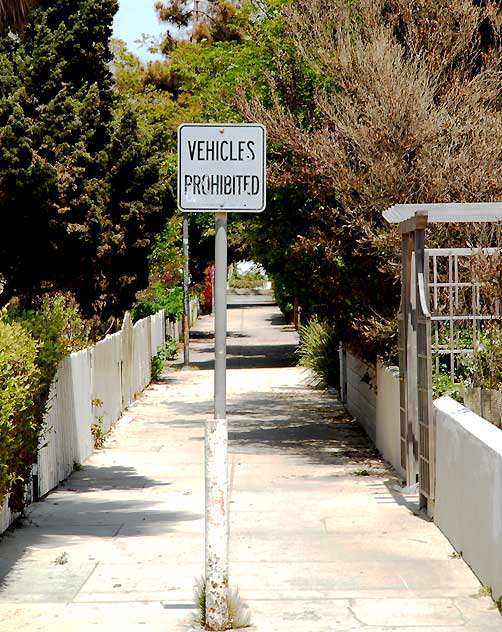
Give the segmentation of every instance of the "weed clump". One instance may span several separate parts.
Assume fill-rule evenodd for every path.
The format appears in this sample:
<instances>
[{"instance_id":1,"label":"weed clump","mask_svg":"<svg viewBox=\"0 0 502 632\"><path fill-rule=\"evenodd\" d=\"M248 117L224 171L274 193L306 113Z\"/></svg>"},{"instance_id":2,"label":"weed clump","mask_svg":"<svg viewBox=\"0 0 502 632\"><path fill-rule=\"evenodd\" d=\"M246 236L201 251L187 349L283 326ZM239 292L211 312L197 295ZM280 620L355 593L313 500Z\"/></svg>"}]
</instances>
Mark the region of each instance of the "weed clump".
<instances>
[{"instance_id":1,"label":"weed clump","mask_svg":"<svg viewBox=\"0 0 502 632\"><path fill-rule=\"evenodd\" d=\"M248 628L251 627L250 613L246 609L238 590L238 588L229 592L227 599L228 615L229 619L226 628L227 630ZM200 629L207 629L206 614L206 581L204 577L200 577L196 582L194 593L194 600L197 611L197 615L194 619L193 624L202 628Z\"/></svg>"}]
</instances>

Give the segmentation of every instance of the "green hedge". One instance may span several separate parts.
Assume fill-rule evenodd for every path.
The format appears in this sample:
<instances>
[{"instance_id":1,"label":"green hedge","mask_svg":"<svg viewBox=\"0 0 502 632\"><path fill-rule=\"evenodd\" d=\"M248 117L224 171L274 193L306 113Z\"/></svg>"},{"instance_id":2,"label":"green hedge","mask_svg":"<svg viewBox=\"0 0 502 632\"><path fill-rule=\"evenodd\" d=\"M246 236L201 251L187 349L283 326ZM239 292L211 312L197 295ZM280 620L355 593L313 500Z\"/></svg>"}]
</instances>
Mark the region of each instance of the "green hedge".
<instances>
[{"instance_id":1,"label":"green hedge","mask_svg":"<svg viewBox=\"0 0 502 632\"><path fill-rule=\"evenodd\" d=\"M330 386L338 386L339 382L339 367L338 342L334 330L329 324L319 321L316 317L312 317L307 324L303 325L299 328L299 345L297 351L298 365L310 369L312 373L312 382L319 384L324 384Z\"/></svg>"},{"instance_id":2,"label":"green hedge","mask_svg":"<svg viewBox=\"0 0 502 632\"><path fill-rule=\"evenodd\" d=\"M184 309L183 302L183 288L179 286L168 288L159 283L152 286L148 291L144 292L142 299L135 304L131 312L132 318L135 323L138 320L154 314L161 310L165 310L166 319L175 320L179 319L183 313Z\"/></svg>"},{"instance_id":3,"label":"green hedge","mask_svg":"<svg viewBox=\"0 0 502 632\"><path fill-rule=\"evenodd\" d=\"M0 501L10 490L13 484L18 480L23 483L26 472L25 466L37 444L38 438L38 430L34 406L34 398L40 387L40 372L37 362L39 346L33 337L19 324L0 321Z\"/></svg>"},{"instance_id":4,"label":"green hedge","mask_svg":"<svg viewBox=\"0 0 502 632\"><path fill-rule=\"evenodd\" d=\"M44 433L44 419L51 385L63 356L89 344L88 330L73 299L65 295L58 295L43 299L37 310L22 310L12 305L0 312L0 504L5 495L10 492L9 506L17 512L24 508L24 490L31 473L31 467L37 460L38 448Z\"/></svg>"}]
</instances>

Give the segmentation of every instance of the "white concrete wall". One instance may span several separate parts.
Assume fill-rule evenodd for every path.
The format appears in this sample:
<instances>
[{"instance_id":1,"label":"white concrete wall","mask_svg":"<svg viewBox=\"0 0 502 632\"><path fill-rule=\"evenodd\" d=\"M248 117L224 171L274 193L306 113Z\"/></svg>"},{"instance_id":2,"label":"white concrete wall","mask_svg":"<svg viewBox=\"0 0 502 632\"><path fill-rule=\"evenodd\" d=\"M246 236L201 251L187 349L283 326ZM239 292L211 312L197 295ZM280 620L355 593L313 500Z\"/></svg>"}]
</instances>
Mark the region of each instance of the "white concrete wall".
<instances>
[{"instance_id":1,"label":"white concrete wall","mask_svg":"<svg viewBox=\"0 0 502 632\"><path fill-rule=\"evenodd\" d=\"M475 573L483 585L491 588L495 599L502 597L502 431L449 397L442 397L434 402L434 412L436 427L436 493L434 519L439 527Z\"/></svg>"},{"instance_id":2,"label":"white concrete wall","mask_svg":"<svg viewBox=\"0 0 502 632\"><path fill-rule=\"evenodd\" d=\"M405 478L405 472L401 465L400 426L400 394L399 367L387 367L378 361L376 369L377 380L376 411L376 447L386 461L390 463L401 477Z\"/></svg>"},{"instance_id":3,"label":"white concrete wall","mask_svg":"<svg viewBox=\"0 0 502 632\"><path fill-rule=\"evenodd\" d=\"M436 431L436 478L434 520L439 527L475 573L483 585L491 588L495 599L502 597L502 430L447 396L434 401L434 420ZM379 363L376 368L376 391L368 392L369 386L360 380L367 374L367 366L347 353L347 409L361 422L375 442L378 450L400 475L405 476L400 461L399 373L396 367L387 368Z\"/></svg>"},{"instance_id":4,"label":"white concrete wall","mask_svg":"<svg viewBox=\"0 0 502 632\"><path fill-rule=\"evenodd\" d=\"M100 420L105 433L119 419L123 411L148 384L151 378L151 359L164 343L166 333L164 311L139 321L133 326L128 313L125 318L120 332L108 336L93 347L71 354L63 359L51 389L48 411L45 418L46 431L41 443L38 461L38 482L40 495L46 494L71 474L75 463L81 463L92 453L94 442L90 426ZM14 518L5 502L0 508L0 533L6 530ZM179 337L180 323L172 323L174 332ZM197 316L197 308L192 306L193 317Z\"/></svg>"},{"instance_id":5,"label":"white concrete wall","mask_svg":"<svg viewBox=\"0 0 502 632\"><path fill-rule=\"evenodd\" d=\"M348 410L359 422L365 429L371 439L375 442L376 438L376 366L365 363L347 351L346 358L346 374L347 378L346 395L347 399L346 406Z\"/></svg>"},{"instance_id":6,"label":"white concrete wall","mask_svg":"<svg viewBox=\"0 0 502 632\"><path fill-rule=\"evenodd\" d=\"M397 367L386 367L379 361L376 366L363 362L349 352L345 353L341 352L341 375L345 377L345 382L341 386L341 391L345 397L345 404L348 410L363 426L385 460L391 464L400 476L404 477L405 473L400 462L400 411L399 388L399 371Z\"/></svg>"}]
</instances>

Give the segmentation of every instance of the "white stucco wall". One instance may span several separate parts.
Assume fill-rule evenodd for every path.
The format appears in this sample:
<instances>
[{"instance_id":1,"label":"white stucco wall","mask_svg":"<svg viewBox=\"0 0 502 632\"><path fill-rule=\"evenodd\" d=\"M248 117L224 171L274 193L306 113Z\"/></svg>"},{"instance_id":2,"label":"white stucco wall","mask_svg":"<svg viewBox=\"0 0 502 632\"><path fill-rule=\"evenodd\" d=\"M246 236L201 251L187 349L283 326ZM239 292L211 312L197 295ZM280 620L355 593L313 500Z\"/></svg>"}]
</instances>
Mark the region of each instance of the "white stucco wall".
<instances>
[{"instance_id":1,"label":"white stucco wall","mask_svg":"<svg viewBox=\"0 0 502 632\"><path fill-rule=\"evenodd\" d=\"M376 366L365 363L347 351L346 358L346 376L347 380L346 391L346 405L347 409L359 422L365 429L371 439L375 442L376 438Z\"/></svg>"},{"instance_id":2,"label":"white stucco wall","mask_svg":"<svg viewBox=\"0 0 502 632\"><path fill-rule=\"evenodd\" d=\"M375 444L384 459L391 464L399 475L404 478L405 474L400 462L400 430L399 369L395 367L386 367L379 361L376 366L364 362L348 352L345 354L341 353L341 372L346 381L342 391L348 411L359 421Z\"/></svg>"},{"instance_id":3,"label":"white stucco wall","mask_svg":"<svg viewBox=\"0 0 502 632\"><path fill-rule=\"evenodd\" d=\"M449 397L442 397L434 402L434 410L437 440L435 522L479 578L482 584L491 588L495 599L502 597L502 431Z\"/></svg>"},{"instance_id":4,"label":"white stucco wall","mask_svg":"<svg viewBox=\"0 0 502 632\"><path fill-rule=\"evenodd\" d=\"M376 417L376 447L386 461L390 463L401 477L405 478L405 472L401 465L400 440L400 394L399 367L387 367L378 361L376 370L377 380Z\"/></svg>"}]
</instances>

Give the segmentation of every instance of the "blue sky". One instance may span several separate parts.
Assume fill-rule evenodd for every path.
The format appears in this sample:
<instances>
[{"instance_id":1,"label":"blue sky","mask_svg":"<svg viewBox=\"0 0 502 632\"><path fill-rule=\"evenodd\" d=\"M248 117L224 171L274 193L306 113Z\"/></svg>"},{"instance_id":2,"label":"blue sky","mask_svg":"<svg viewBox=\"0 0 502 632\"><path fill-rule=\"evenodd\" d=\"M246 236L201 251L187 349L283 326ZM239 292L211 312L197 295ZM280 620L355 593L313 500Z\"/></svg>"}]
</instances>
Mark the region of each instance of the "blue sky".
<instances>
[{"instance_id":1,"label":"blue sky","mask_svg":"<svg viewBox=\"0 0 502 632\"><path fill-rule=\"evenodd\" d=\"M146 47L141 47L133 41L140 39L143 33L159 37L166 29L165 25L161 25L157 18L156 12L154 8L155 0L119 0L120 7L114 21L114 37L124 40L127 44L130 51L134 53L143 60L147 60L156 58L147 51Z\"/></svg>"}]
</instances>

